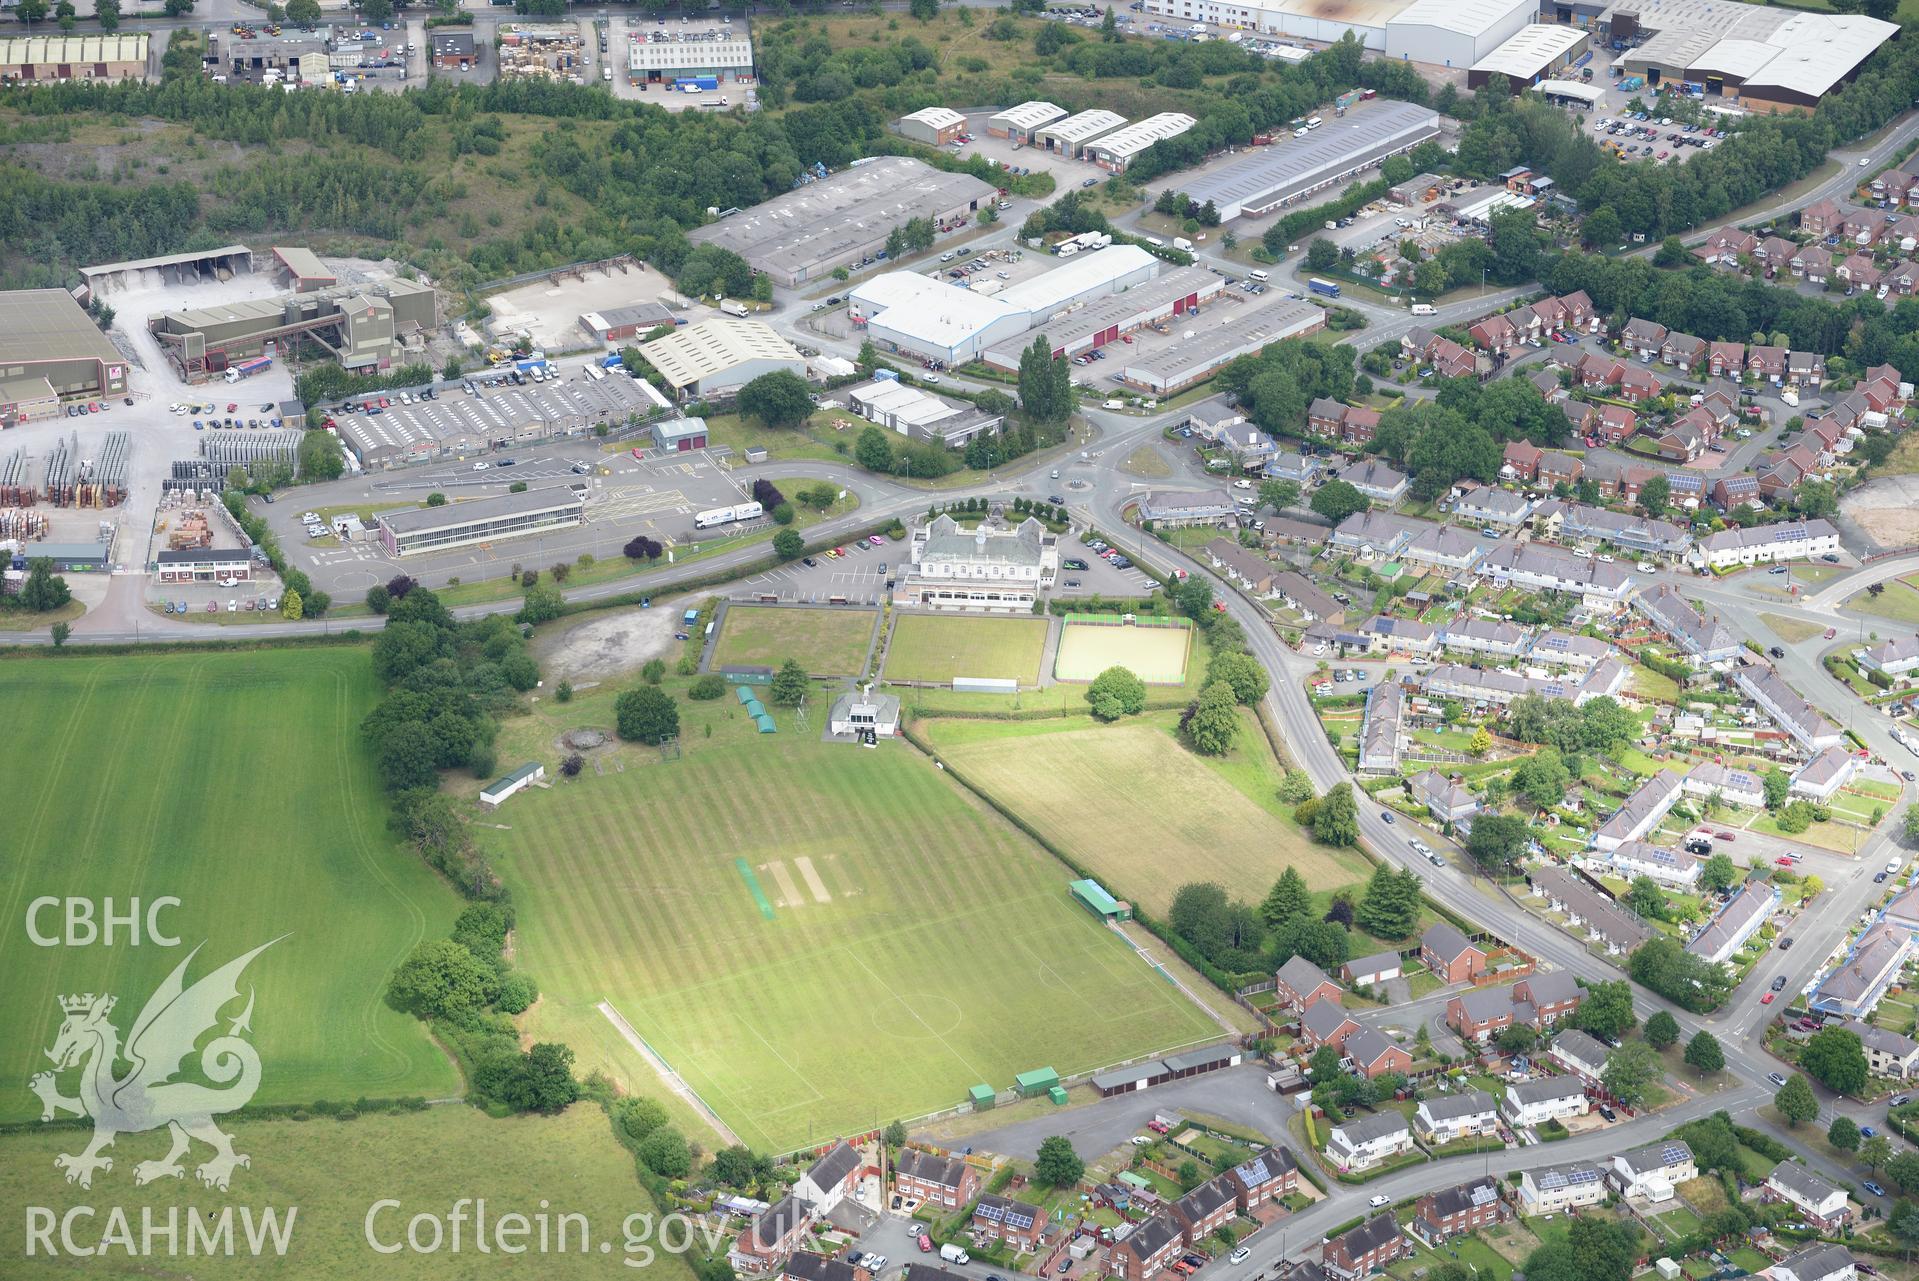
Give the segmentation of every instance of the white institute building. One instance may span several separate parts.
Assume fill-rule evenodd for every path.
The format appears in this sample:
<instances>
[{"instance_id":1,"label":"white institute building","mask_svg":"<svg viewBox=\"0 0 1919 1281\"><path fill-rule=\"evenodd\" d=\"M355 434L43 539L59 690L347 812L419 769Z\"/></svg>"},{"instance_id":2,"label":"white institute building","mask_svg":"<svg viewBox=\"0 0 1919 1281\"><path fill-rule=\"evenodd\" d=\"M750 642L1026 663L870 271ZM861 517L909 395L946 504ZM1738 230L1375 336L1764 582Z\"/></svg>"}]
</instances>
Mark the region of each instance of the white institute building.
<instances>
[{"instance_id":1,"label":"white institute building","mask_svg":"<svg viewBox=\"0 0 1919 1281\"><path fill-rule=\"evenodd\" d=\"M897 606L952 610L1030 613L1041 592L1052 587L1059 565L1057 538L1032 516L1012 528L991 528L985 521L973 530L962 529L951 516L941 514L912 530L908 564L898 579L892 598Z\"/></svg>"}]
</instances>

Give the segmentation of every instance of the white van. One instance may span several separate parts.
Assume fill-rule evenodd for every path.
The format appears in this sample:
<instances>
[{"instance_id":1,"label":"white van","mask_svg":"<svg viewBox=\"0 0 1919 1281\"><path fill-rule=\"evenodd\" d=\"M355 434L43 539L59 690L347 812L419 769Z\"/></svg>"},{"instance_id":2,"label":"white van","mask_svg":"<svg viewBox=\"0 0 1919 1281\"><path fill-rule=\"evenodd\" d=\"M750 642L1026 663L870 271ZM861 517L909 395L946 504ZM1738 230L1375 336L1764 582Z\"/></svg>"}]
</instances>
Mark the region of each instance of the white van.
<instances>
[{"instance_id":1,"label":"white van","mask_svg":"<svg viewBox=\"0 0 1919 1281\"><path fill-rule=\"evenodd\" d=\"M1437 313L1434 305L1429 303L1414 303L1411 307L1411 314L1415 316L1431 316Z\"/></svg>"},{"instance_id":2,"label":"white van","mask_svg":"<svg viewBox=\"0 0 1919 1281\"><path fill-rule=\"evenodd\" d=\"M1270 280L1270 273L1263 269L1255 269L1248 273L1250 279L1257 282L1264 283Z\"/></svg>"},{"instance_id":3,"label":"white van","mask_svg":"<svg viewBox=\"0 0 1919 1281\"><path fill-rule=\"evenodd\" d=\"M1308 119L1305 127L1309 130L1315 130L1323 125L1323 120L1319 117L1315 116Z\"/></svg>"}]
</instances>

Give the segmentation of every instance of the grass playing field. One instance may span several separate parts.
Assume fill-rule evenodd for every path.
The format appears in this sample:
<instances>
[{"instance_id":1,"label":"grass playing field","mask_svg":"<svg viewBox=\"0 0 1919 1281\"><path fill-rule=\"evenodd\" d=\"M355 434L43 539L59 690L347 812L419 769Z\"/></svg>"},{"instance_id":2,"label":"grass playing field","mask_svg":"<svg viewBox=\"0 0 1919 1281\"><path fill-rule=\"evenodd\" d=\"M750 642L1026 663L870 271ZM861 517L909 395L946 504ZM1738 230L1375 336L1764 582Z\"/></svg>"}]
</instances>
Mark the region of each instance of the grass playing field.
<instances>
[{"instance_id":1,"label":"grass playing field","mask_svg":"<svg viewBox=\"0 0 1919 1281\"><path fill-rule=\"evenodd\" d=\"M84 1130L28 1131L0 1137L0 1194L10 1206L45 1206L59 1216L72 1206L98 1206L97 1215L75 1218L77 1243L98 1242L110 1205L124 1209L138 1240L142 1208L155 1207L160 1225L172 1207L181 1210L178 1258L166 1258L164 1238L155 1238L161 1257L130 1259L121 1248L84 1260L88 1273L117 1277L189 1276L217 1281L228 1277L464 1279L502 1268L544 1278L610 1277L624 1272L622 1222L629 1213L656 1210L598 1105L580 1102L558 1117L494 1119L466 1106L447 1106L404 1115L368 1115L346 1123L324 1118L223 1123L252 1165L236 1172L229 1193L205 1189L192 1176L135 1187L132 1165L165 1154L165 1131L119 1136L114 1171L98 1175L91 1191L66 1185L52 1163L55 1153L76 1151ZM377 1254L366 1241L365 1219L376 1201L397 1199L401 1208L381 1210L372 1221L375 1237L383 1246L404 1240L408 1219L423 1212L444 1220L460 1198L484 1198L489 1223L508 1213L546 1215L555 1235L560 1214L583 1214L592 1233L587 1254L578 1251L578 1228L569 1226L568 1250L537 1253L538 1235L525 1237L528 1253L517 1259L476 1253L470 1209L457 1254L448 1239L438 1253ZM298 1208L285 1257L187 1257L185 1216L191 1207L213 1217L230 1206L235 1214L234 1236L241 1241L240 1210ZM0 1228L0 1252L8 1278L70 1277L80 1260L25 1258L24 1215L8 1214ZM659 1281L688 1281L692 1273L682 1257L659 1255L644 1274ZM600 1240L611 1241L611 1254L599 1253Z\"/></svg>"},{"instance_id":2,"label":"grass playing field","mask_svg":"<svg viewBox=\"0 0 1919 1281\"><path fill-rule=\"evenodd\" d=\"M948 682L959 676L1018 680L1022 686L1038 685L1040 663L1050 623L1047 619L1030 617L971 617L907 613L899 615L888 648L884 676L893 680Z\"/></svg>"},{"instance_id":3,"label":"grass playing field","mask_svg":"<svg viewBox=\"0 0 1919 1281\"><path fill-rule=\"evenodd\" d=\"M1210 1036L1214 1025L1067 897L1070 873L900 742L871 751L822 743L782 717L778 736L755 736L731 699L681 705L683 759L663 763L654 751L622 747L614 764L548 790L523 793L501 812L509 829L480 833L516 894L519 959L543 986L535 1030L584 1046L581 1068L606 1065L617 1078L657 1091L643 1060L605 1036L573 1035L605 1022L595 1004L608 1000L751 1147L779 1152L835 1134L955 1105L979 1081L1005 1088L1019 1070L1049 1065L1066 1074ZM574 724L607 724L612 691L542 710L538 736L524 739L536 759L562 717ZM858 1066L863 1054L885 1063L882 1071ZM757 885L773 915L763 916L751 887Z\"/></svg>"},{"instance_id":4,"label":"grass playing field","mask_svg":"<svg viewBox=\"0 0 1919 1281\"><path fill-rule=\"evenodd\" d=\"M40 1067L61 1020L60 995L109 991L121 1001L113 1019L124 1037L151 992L192 947L205 943L188 981L281 934L243 975L241 991L258 993L251 1028L264 1067L257 1102L455 1093L458 1075L412 1018L390 1010L381 998L390 970L420 938L444 934L458 907L456 896L385 831L383 798L356 728L379 694L364 648L100 658L25 659L0 663L0 700L15 727L0 746L9 820L0 867L0 969L10 980L0 992L0 1078L20 1083ZM29 902L44 896L146 901L172 895L182 902L159 919L182 946L36 947L23 928ZM0 1092L0 1121L38 1118L38 1099L21 1087ZM40 923L58 932L57 915Z\"/></svg>"},{"instance_id":5,"label":"grass playing field","mask_svg":"<svg viewBox=\"0 0 1919 1281\"><path fill-rule=\"evenodd\" d=\"M1258 902L1288 864L1297 868L1315 891L1349 886L1369 873L1358 854L1317 845L1288 820L1275 792L1279 781L1271 753L1248 715L1235 752L1221 761L1210 761L1181 748L1173 737L1178 713L1152 713L1105 727L1079 718L1040 721L928 720L920 726L941 754L966 776L1095 873L1110 892L1162 915L1180 884L1214 880L1236 895Z\"/></svg>"},{"instance_id":6,"label":"grass playing field","mask_svg":"<svg viewBox=\"0 0 1919 1281\"><path fill-rule=\"evenodd\" d=\"M1070 619L1064 625L1055 664L1054 676L1061 681L1089 682L1107 667L1126 666L1148 684L1176 685L1184 682L1192 635L1190 627L1111 626L1077 622Z\"/></svg>"},{"instance_id":7,"label":"grass playing field","mask_svg":"<svg viewBox=\"0 0 1919 1281\"><path fill-rule=\"evenodd\" d=\"M869 610L734 605L728 608L711 665L746 664L778 667L789 658L797 658L812 676L857 676L863 674L877 611Z\"/></svg>"}]
</instances>

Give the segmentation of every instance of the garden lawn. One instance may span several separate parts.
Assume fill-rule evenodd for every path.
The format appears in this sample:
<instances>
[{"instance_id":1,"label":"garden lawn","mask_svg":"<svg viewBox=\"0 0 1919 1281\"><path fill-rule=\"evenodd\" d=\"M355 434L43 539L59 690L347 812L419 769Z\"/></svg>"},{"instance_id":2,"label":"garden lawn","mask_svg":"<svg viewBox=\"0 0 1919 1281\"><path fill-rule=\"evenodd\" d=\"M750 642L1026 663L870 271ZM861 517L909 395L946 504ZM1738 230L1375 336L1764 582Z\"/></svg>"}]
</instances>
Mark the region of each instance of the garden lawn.
<instances>
[{"instance_id":1,"label":"garden lawn","mask_svg":"<svg viewBox=\"0 0 1919 1281\"><path fill-rule=\"evenodd\" d=\"M732 605L727 610L710 666L715 669L727 665L760 665L778 668L789 658L797 658L811 676L858 676L864 673L876 615L872 609L859 609Z\"/></svg>"},{"instance_id":2,"label":"garden lawn","mask_svg":"<svg viewBox=\"0 0 1919 1281\"><path fill-rule=\"evenodd\" d=\"M1288 865L1296 867L1315 891L1352 886L1368 873L1359 853L1318 845L1290 821L1289 808L1277 800L1278 765L1250 714L1245 714L1235 751L1217 761L1191 753L1176 738L1177 713L1151 713L1106 726L1080 719L1014 722L929 720L920 727L937 751L966 778L1023 819L1101 881L1112 894L1163 914L1180 884L1216 880L1234 895L1257 902Z\"/></svg>"},{"instance_id":3,"label":"garden lawn","mask_svg":"<svg viewBox=\"0 0 1919 1281\"><path fill-rule=\"evenodd\" d=\"M0 971L10 975L0 1005L9 1034L0 1045L0 1076L22 1083L40 1068L61 1020L59 997L94 991L118 996L115 1022L125 1037L149 995L193 948L205 945L186 976L189 983L255 947L278 939L244 971L240 990L257 993L252 1037L264 1066L257 1103L457 1093L459 1076L413 1018L391 1010L382 999L388 975L416 942L445 935L460 904L452 892L386 832L386 801L356 727L381 694L364 647L157 656L28 658L0 663L0 701L18 728L0 749L9 817L0 884L7 930L0 942ZM35 947L23 926L29 902L43 895L128 902L176 897L159 922L181 945ZM39 1102L24 1088L6 1091L0 1121L38 1119Z\"/></svg>"},{"instance_id":4,"label":"garden lawn","mask_svg":"<svg viewBox=\"0 0 1919 1281\"><path fill-rule=\"evenodd\" d=\"M1845 601L1846 607L1860 613L1908 624L1919 624L1919 590L1906 579L1893 579L1884 584L1885 590L1876 596L1867 591L1861 591Z\"/></svg>"},{"instance_id":5,"label":"garden lawn","mask_svg":"<svg viewBox=\"0 0 1919 1281\"><path fill-rule=\"evenodd\" d=\"M480 832L516 897L520 962L540 980L544 998L532 1021L537 1036L572 1041L572 1030L605 1023L598 1003L607 1001L754 1149L779 1153L891 1119L957 1106L974 1083L1008 1087L1017 1072L1050 1065L1064 1076L1217 1036L1213 1023L1067 896L1068 871L902 742L867 751L821 742L778 711L779 734L757 735L734 701L680 702L682 759L664 762L653 749L624 746L574 781L515 797L506 829ZM612 718L610 688L545 711L552 724L607 725ZM644 1058L615 1048L580 1062L647 1089L657 1084ZM886 1056L883 1073L849 1072L847 1055L856 1044Z\"/></svg>"},{"instance_id":6,"label":"garden lawn","mask_svg":"<svg viewBox=\"0 0 1919 1281\"><path fill-rule=\"evenodd\" d=\"M1149 685L1178 685L1186 680L1189 662L1192 658L1192 628L1179 619L1179 625L1160 626L1102 625L1068 619L1062 631L1053 674L1059 681L1088 682L1112 666L1127 667Z\"/></svg>"},{"instance_id":7,"label":"garden lawn","mask_svg":"<svg viewBox=\"0 0 1919 1281\"><path fill-rule=\"evenodd\" d=\"M556 1117L491 1118L470 1107L452 1106L399 1115L366 1114L351 1120L221 1120L251 1164L234 1172L229 1194L205 1188L191 1175L135 1186L132 1164L165 1155L166 1133L122 1134L113 1150L115 1169L98 1176L91 1192L64 1183L52 1164L55 1153L78 1151L84 1130L33 1130L0 1136L0 1196L9 1205L46 1207L58 1216L79 1205L100 1207L75 1221L79 1241L108 1230L104 1197L131 1222L136 1243L145 1208L162 1227L170 1210L179 1209L178 1258L166 1258L167 1238L153 1237L154 1257L130 1258L125 1248L107 1248L85 1262L88 1275L120 1278L191 1277L212 1281L262 1277L327 1278L331 1281L455 1281L491 1271L477 1261L471 1217L463 1227L460 1251L407 1252L397 1257L376 1252L368 1243L365 1223L373 1203L390 1198L401 1204L375 1214L371 1228L380 1244L404 1243L410 1216L424 1211L442 1220L461 1198L484 1199L489 1229L504 1214L547 1215L556 1241L560 1214L584 1215L593 1236L582 1251L575 1221L566 1248L535 1253L538 1236L523 1239L537 1267L517 1270L558 1281L620 1275L626 1215L659 1210L636 1177L632 1156L617 1143L602 1108L582 1101ZM241 1213L298 1207L284 1258L254 1259L244 1250ZM213 1218L233 1208L234 1254L187 1256L189 1207ZM76 1274L73 1257L28 1259L12 1226L0 1236L8 1278L66 1278ZM685 1257L658 1254L643 1273L652 1281L692 1281ZM599 1253L600 1241L611 1242L611 1254ZM196 1143L194 1162L207 1151Z\"/></svg>"},{"instance_id":8,"label":"garden lawn","mask_svg":"<svg viewBox=\"0 0 1919 1281\"><path fill-rule=\"evenodd\" d=\"M887 679L949 683L958 676L1017 680L1023 687L1038 685L1041 659L1051 623L1047 619L1030 617L973 617L944 614L900 613L897 618L887 652L884 674Z\"/></svg>"}]
</instances>

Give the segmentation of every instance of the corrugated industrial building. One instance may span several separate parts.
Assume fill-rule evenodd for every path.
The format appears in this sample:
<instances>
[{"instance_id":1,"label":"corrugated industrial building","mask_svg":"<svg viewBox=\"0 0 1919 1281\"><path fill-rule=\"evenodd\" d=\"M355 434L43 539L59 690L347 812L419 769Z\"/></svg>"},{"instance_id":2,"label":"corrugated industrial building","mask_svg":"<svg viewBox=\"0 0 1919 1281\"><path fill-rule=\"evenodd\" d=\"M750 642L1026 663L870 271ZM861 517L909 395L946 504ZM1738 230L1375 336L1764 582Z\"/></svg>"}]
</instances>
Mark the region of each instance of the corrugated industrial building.
<instances>
[{"instance_id":1,"label":"corrugated industrial building","mask_svg":"<svg viewBox=\"0 0 1919 1281\"><path fill-rule=\"evenodd\" d=\"M1042 325L1055 316L1107 296L1145 284L1157 274L1161 261L1137 246L1117 245L1075 257L1044 273L988 297L914 272L890 272L855 288L849 295L849 315L878 346L957 366L978 357L991 346L1003 344Z\"/></svg>"},{"instance_id":2,"label":"corrugated industrial building","mask_svg":"<svg viewBox=\"0 0 1919 1281\"><path fill-rule=\"evenodd\" d=\"M628 78L634 83L670 81L676 78L709 75L721 80L751 78L754 73L754 54L748 26L743 20L730 23L660 26L629 33Z\"/></svg>"},{"instance_id":3,"label":"corrugated industrial building","mask_svg":"<svg viewBox=\"0 0 1919 1281\"><path fill-rule=\"evenodd\" d=\"M272 252L275 262L275 278L277 283L296 292L306 292L338 284L338 275L307 247L273 247Z\"/></svg>"},{"instance_id":4,"label":"corrugated industrial building","mask_svg":"<svg viewBox=\"0 0 1919 1281\"><path fill-rule=\"evenodd\" d=\"M1279 299L1262 307L1213 308L1202 317L1182 325L1176 345L1156 345L1149 350L1129 348L1121 358L1119 373L1125 384L1160 397L1170 395L1212 376L1234 359L1284 339L1305 336L1325 328L1325 311L1309 302Z\"/></svg>"},{"instance_id":5,"label":"corrugated industrial building","mask_svg":"<svg viewBox=\"0 0 1919 1281\"><path fill-rule=\"evenodd\" d=\"M1047 101L1036 100L1026 102L1000 112L990 118L987 124L988 136L1007 138L1020 142L1032 142L1039 129L1067 115L1065 109Z\"/></svg>"},{"instance_id":6,"label":"corrugated industrial building","mask_svg":"<svg viewBox=\"0 0 1919 1281\"><path fill-rule=\"evenodd\" d=\"M1055 356L1074 357L1090 349L1120 342L1123 336L1159 322L1178 319L1222 294L1225 280L1206 268L1179 267L1106 298L1092 301L1034 326L1045 333ZM1007 370L1017 369L1021 352L1032 340L1026 335L990 348L984 354L985 363Z\"/></svg>"},{"instance_id":7,"label":"corrugated industrial building","mask_svg":"<svg viewBox=\"0 0 1919 1281\"><path fill-rule=\"evenodd\" d=\"M783 370L805 377L807 364L797 350L762 322L718 316L689 326L638 347L641 357L659 371L676 393L682 397L694 398L730 391L764 373Z\"/></svg>"},{"instance_id":8,"label":"corrugated industrial building","mask_svg":"<svg viewBox=\"0 0 1919 1281\"><path fill-rule=\"evenodd\" d=\"M1145 0L1145 12L1159 16L1251 30L1267 34L1282 34L1328 43L1336 42L1349 30L1368 50L1385 50L1388 24L1409 0Z\"/></svg>"},{"instance_id":9,"label":"corrugated industrial building","mask_svg":"<svg viewBox=\"0 0 1919 1281\"><path fill-rule=\"evenodd\" d=\"M1873 53L1900 32L1896 24L1858 15L1797 12L1757 5L1724 4L1709 0L1632 0L1613 4L1593 24L1600 38L1634 42L1620 60L1627 74L1644 75L1652 86L1673 80L1698 85L1706 97L1736 98L1741 106L1760 111L1811 110L1823 96L1850 79Z\"/></svg>"},{"instance_id":10,"label":"corrugated industrial building","mask_svg":"<svg viewBox=\"0 0 1919 1281\"><path fill-rule=\"evenodd\" d=\"M597 341L609 344L620 343L662 326L680 323L677 314L661 303L642 303L583 314L579 319L580 326Z\"/></svg>"},{"instance_id":11,"label":"corrugated industrial building","mask_svg":"<svg viewBox=\"0 0 1919 1281\"><path fill-rule=\"evenodd\" d=\"M118 33L107 35L61 35L0 38L0 82L40 83L73 80L108 80L145 78L148 68L150 37L144 33Z\"/></svg>"},{"instance_id":12,"label":"corrugated industrial building","mask_svg":"<svg viewBox=\"0 0 1919 1281\"><path fill-rule=\"evenodd\" d=\"M1538 0L1413 0L1389 23L1385 48L1389 57L1452 67L1471 67L1519 32L1521 28L1537 21L1540 10Z\"/></svg>"},{"instance_id":13,"label":"corrugated industrial building","mask_svg":"<svg viewBox=\"0 0 1919 1281\"><path fill-rule=\"evenodd\" d=\"M184 377L197 382L242 359L280 350L303 339L311 340L349 371L370 372L390 368L402 355L407 337L431 332L438 327L437 297L432 287L397 277L366 285L335 286L273 299L241 300L207 307L159 312L148 319L149 328Z\"/></svg>"},{"instance_id":14,"label":"corrugated industrial building","mask_svg":"<svg viewBox=\"0 0 1919 1281\"><path fill-rule=\"evenodd\" d=\"M938 227L957 227L969 222L982 203L995 197L995 188L971 175L944 172L910 157L886 156L841 171L687 234L694 244L715 244L739 254L778 284L790 287L831 274L838 266L854 267L876 260L892 230L915 218L929 218Z\"/></svg>"},{"instance_id":15,"label":"corrugated industrial building","mask_svg":"<svg viewBox=\"0 0 1919 1281\"><path fill-rule=\"evenodd\" d=\"M436 68L466 70L476 65L478 60L474 35L470 32L434 31L430 37L432 65Z\"/></svg>"},{"instance_id":16,"label":"corrugated industrial building","mask_svg":"<svg viewBox=\"0 0 1919 1281\"><path fill-rule=\"evenodd\" d=\"M1382 163L1386 159L1439 136L1439 116L1430 109L1384 99L1356 104L1345 117L1328 121L1306 137L1252 150L1221 168L1185 183L1179 190L1198 203L1212 202L1223 220L1264 213L1306 197Z\"/></svg>"},{"instance_id":17,"label":"corrugated industrial building","mask_svg":"<svg viewBox=\"0 0 1919 1281\"><path fill-rule=\"evenodd\" d=\"M126 395L127 360L69 293L57 288L0 292L0 426L47 415L49 398L72 401Z\"/></svg>"},{"instance_id":18,"label":"corrugated industrial building","mask_svg":"<svg viewBox=\"0 0 1919 1281\"><path fill-rule=\"evenodd\" d=\"M1046 149L1071 157L1078 157L1086 145L1126 125L1125 117L1106 109L1090 109L1046 125L1035 132L1033 141Z\"/></svg>"},{"instance_id":19,"label":"corrugated industrial building","mask_svg":"<svg viewBox=\"0 0 1919 1281\"><path fill-rule=\"evenodd\" d=\"M1471 66L1468 77L1468 88L1479 89L1494 75L1505 76L1515 94L1547 78L1579 58L1590 47L1587 33L1571 26L1535 23L1524 27L1510 39Z\"/></svg>"},{"instance_id":20,"label":"corrugated industrial building","mask_svg":"<svg viewBox=\"0 0 1919 1281\"><path fill-rule=\"evenodd\" d=\"M584 495L564 485L411 510L381 513L377 518L380 540L390 555L421 554L574 527L583 523Z\"/></svg>"},{"instance_id":21,"label":"corrugated industrial building","mask_svg":"<svg viewBox=\"0 0 1919 1281\"><path fill-rule=\"evenodd\" d=\"M620 424L635 415L646 417L669 408L671 403L648 383L619 374L596 380L549 382L486 392L478 397L454 396L408 405L396 403L378 414L339 411L335 414L342 443L369 471L477 454L491 448L503 448L553 437L584 434L600 423Z\"/></svg>"},{"instance_id":22,"label":"corrugated industrial building","mask_svg":"<svg viewBox=\"0 0 1919 1281\"><path fill-rule=\"evenodd\" d=\"M943 146L955 140L965 129L965 117L958 112L944 107L928 107L902 117L897 123L898 132L906 138L933 146Z\"/></svg>"},{"instance_id":23,"label":"corrugated industrial building","mask_svg":"<svg viewBox=\"0 0 1919 1281\"><path fill-rule=\"evenodd\" d=\"M1101 167L1113 172L1124 172L1135 158L1155 143L1181 135L1190 130L1196 122L1193 117L1180 112L1164 112L1126 126L1098 139L1084 148L1084 153Z\"/></svg>"}]
</instances>

